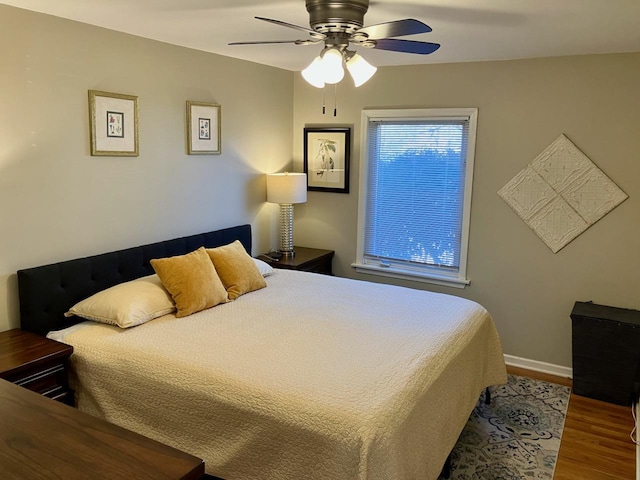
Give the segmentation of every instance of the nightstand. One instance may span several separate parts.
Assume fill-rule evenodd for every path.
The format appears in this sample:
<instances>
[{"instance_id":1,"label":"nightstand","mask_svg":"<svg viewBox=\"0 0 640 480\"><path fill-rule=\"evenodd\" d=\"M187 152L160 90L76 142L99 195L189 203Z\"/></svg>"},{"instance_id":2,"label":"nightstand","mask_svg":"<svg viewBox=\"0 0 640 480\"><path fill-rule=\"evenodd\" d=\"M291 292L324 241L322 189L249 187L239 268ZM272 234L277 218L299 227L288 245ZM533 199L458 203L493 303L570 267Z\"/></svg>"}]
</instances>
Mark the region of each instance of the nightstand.
<instances>
[{"instance_id":1,"label":"nightstand","mask_svg":"<svg viewBox=\"0 0 640 480\"><path fill-rule=\"evenodd\" d=\"M73 347L20 329L14 329L0 332L0 378L11 382L45 396L70 405L74 405L74 396L68 385L68 360L73 351Z\"/></svg>"},{"instance_id":2,"label":"nightstand","mask_svg":"<svg viewBox=\"0 0 640 480\"><path fill-rule=\"evenodd\" d=\"M282 258L278 261L271 260L263 256L258 257L262 260L268 263L275 268L294 270L332 275L332 259L335 252L332 250L327 250L303 247L294 246L295 256L292 258Z\"/></svg>"}]
</instances>

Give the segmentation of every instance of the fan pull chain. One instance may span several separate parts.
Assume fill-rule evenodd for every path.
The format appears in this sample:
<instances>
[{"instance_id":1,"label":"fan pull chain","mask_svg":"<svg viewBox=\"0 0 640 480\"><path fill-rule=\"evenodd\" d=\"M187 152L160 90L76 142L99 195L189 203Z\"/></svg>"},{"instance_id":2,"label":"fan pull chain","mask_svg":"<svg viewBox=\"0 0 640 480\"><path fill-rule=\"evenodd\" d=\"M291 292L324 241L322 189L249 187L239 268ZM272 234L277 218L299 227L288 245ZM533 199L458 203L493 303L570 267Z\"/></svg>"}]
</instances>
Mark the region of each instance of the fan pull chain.
<instances>
[{"instance_id":1,"label":"fan pull chain","mask_svg":"<svg viewBox=\"0 0 640 480\"><path fill-rule=\"evenodd\" d=\"M323 88L323 101L322 110L322 114L325 115L326 111L326 106L325 108L326 100L326 84Z\"/></svg>"},{"instance_id":2,"label":"fan pull chain","mask_svg":"<svg viewBox=\"0 0 640 480\"><path fill-rule=\"evenodd\" d=\"M336 117L337 115L337 84L334 84L334 103L333 116ZM323 90L323 97L322 114L325 115L326 113L326 88L327 90L326 84Z\"/></svg>"}]
</instances>

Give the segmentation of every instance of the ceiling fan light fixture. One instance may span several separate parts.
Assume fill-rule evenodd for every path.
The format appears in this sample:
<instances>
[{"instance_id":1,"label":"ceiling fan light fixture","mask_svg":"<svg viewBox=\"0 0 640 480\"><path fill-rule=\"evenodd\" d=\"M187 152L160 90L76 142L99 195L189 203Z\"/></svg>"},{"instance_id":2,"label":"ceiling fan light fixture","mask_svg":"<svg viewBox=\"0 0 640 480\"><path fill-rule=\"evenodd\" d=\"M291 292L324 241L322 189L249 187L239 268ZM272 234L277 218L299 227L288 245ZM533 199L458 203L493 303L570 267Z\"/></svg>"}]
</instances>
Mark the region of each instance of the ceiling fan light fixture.
<instances>
[{"instance_id":1,"label":"ceiling fan light fixture","mask_svg":"<svg viewBox=\"0 0 640 480\"><path fill-rule=\"evenodd\" d=\"M343 58L343 53L338 49L334 48L330 48L323 52L320 64L324 82L328 84L335 84L341 81L344 77Z\"/></svg>"},{"instance_id":2,"label":"ceiling fan light fixture","mask_svg":"<svg viewBox=\"0 0 640 480\"><path fill-rule=\"evenodd\" d=\"M376 72L377 68L366 61L362 56L355 52L346 62L346 66L354 82L355 87L359 87L368 81Z\"/></svg>"},{"instance_id":3,"label":"ceiling fan light fixture","mask_svg":"<svg viewBox=\"0 0 640 480\"><path fill-rule=\"evenodd\" d=\"M304 79L311 85L317 88L323 88L325 85L322 63L322 58L319 56L312 61L310 65L305 68L301 73Z\"/></svg>"},{"instance_id":4,"label":"ceiling fan light fixture","mask_svg":"<svg viewBox=\"0 0 640 480\"><path fill-rule=\"evenodd\" d=\"M306 82L317 88L326 88L326 84L336 85L345 77L345 67L349 72L356 87L363 86L378 70L354 51L348 50L350 44L354 44L361 48L373 48L385 51L425 55L433 53L439 48L441 44L412 40L397 39L396 37L408 36L431 32L431 27L421 21L409 18L371 25L364 27L364 16L368 11L370 0L305 0L307 12L309 13L309 28L269 18L256 16L256 19L306 33L310 38L293 40L253 41L231 42L230 45L284 44L305 45L324 43L324 50L301 73Z\"/></svg>"}]
</instances>

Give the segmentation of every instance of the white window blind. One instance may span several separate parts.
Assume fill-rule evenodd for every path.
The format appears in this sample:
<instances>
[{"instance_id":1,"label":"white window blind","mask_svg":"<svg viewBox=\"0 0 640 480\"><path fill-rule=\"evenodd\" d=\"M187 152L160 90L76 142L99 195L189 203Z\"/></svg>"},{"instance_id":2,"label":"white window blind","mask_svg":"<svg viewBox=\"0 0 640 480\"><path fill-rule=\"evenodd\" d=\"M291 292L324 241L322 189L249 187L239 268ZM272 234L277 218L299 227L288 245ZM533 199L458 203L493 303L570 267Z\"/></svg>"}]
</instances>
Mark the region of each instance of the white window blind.
<instances>
[{"instance_id":1,"label":"white window blind","mask_svg":"<svg viewBox=\"0 0 640 480\"><path fill-rule=\"evenodd\" d=\"M362 249L359 266L372 266L393 271L441 276L464 280L466 268L466 240L468 229L468 211L470 203L469 167L470 125L470 116L426 116L422 118L368 118L365 137L366 145L365 207L361 219Z\"/></svg>"}]
</instances>

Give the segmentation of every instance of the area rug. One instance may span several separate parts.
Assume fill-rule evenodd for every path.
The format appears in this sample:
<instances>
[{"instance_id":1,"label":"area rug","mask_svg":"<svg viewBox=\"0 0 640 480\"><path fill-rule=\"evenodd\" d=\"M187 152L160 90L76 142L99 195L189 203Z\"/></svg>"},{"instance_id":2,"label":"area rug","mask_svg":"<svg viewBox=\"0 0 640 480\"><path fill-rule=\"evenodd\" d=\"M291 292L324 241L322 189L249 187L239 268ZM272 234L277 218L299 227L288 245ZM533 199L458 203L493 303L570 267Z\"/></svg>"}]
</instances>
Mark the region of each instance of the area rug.
<instances>
[{"instance_id":1,"label":"area rug","mask_svg":"<svg viewBox=\"0 0 640 480\"><path fill-rule=\"evenodd\" d=\"M509 375L507 384L491 388L491 400L489 405L485 405L483 396L474 410L452 453L452 467L451 480L490 480L553 479L570 393L569 387L513 375Z\"/></svg>"}]
</instances>

